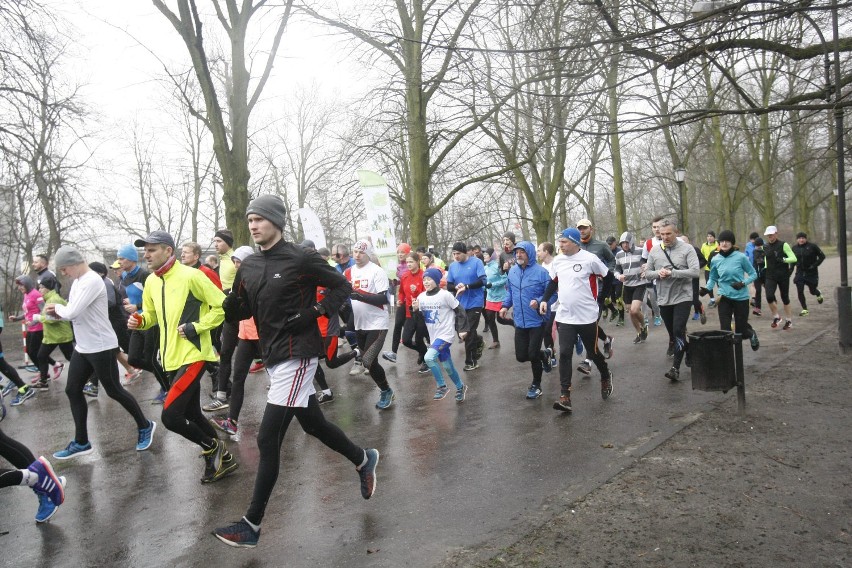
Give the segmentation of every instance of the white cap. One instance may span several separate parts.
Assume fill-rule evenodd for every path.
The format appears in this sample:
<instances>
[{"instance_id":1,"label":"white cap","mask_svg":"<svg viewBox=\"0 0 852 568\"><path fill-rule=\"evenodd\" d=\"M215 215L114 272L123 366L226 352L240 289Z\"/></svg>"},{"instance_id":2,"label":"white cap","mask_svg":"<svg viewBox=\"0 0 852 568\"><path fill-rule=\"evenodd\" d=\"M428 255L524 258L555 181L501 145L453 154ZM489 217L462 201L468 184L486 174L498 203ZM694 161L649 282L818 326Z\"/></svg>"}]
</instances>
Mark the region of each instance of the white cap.
<instances>
[{"instance_id":1,"label":"white cap","mask_svg":"<svg viewBox=\"0 0 852 568\"><path fill-rule=\"evenodd\" d=\"M769 235L776 234L778 231L776 226L772 225L767 227L764 233L764 235Z\"/></svg>"}]
</instances>

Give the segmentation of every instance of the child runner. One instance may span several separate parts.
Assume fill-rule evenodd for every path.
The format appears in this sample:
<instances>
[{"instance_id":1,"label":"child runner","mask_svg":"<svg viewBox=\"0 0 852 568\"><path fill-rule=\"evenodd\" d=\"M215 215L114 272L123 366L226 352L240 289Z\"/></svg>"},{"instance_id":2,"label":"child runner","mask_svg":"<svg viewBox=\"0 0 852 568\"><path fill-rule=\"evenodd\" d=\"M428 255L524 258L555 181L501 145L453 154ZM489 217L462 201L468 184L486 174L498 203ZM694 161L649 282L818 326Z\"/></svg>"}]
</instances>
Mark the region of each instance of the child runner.
<instances>
[{"instance_id":1,"label":"child runner","mask_svg":"<svg viewBox=\"0 0 852 568\"><path fill-rule=\"evenodd\" d=\"M440 288L441 272L434 268L430 268L424 271L423 280L424 292L420 294L412 304L412 309L422 312L432 342L423 359L432 372L437 384L437 389L433 397L434 401L443 399L449 392L442 375L441 366L458 389L455 398L458 403L464 402L468 387L461 380L451 358L451 347L455 332L458 331L459 338L464 341L469 329L468 321L464 309L452 294ZM454 319L449 315L454 312Z\"/></svg>"}]
</instances>

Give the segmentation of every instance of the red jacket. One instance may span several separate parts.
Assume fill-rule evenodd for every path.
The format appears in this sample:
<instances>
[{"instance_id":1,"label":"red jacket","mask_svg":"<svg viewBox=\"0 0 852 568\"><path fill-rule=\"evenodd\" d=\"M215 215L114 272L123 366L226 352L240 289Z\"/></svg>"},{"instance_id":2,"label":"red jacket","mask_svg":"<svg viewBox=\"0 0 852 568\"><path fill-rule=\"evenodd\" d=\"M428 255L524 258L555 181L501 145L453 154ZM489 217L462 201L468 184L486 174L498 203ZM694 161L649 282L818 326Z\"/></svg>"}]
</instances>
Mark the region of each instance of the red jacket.
<instances>
[{"instance_id":1,"label":"red jacket","mask_svg":"<svg viewBox=\"0 0 852 568\"><path fill-rule=\"evenodd\" d=\"M398 290L398 297L400 302L405 306L406 312L406 317L411 318L411 307L413 300L417 298L419 294L425 291L423 284L423 271L418 269L418 272L413 274L409 271L405 272L401 278Z\"/></svg>"}]
</instances>

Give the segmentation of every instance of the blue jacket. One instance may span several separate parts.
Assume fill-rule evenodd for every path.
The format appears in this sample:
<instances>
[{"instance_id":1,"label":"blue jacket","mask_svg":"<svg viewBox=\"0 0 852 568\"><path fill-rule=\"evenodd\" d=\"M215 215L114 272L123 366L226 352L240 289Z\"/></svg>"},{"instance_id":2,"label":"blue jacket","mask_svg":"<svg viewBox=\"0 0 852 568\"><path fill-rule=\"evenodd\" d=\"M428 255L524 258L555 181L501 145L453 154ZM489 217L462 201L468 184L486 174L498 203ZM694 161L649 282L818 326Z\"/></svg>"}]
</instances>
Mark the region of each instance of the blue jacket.
<instances>
[{"instance_id":1,"label":"blue jacket","mask_svg":"<svg viewBox=\"0 0 852 568\"><path fill-rule=\"evenodd\" d=\"M528 241L522 241L516 244L515 248L522 248L527 254L529 258L528 265L522 268L517 263L512 266L508 273L508 296L503 302L503 307L509 308L514 306L513 317L515 327L527 329L542 326L549 317L540 315L537 309L531 308L529 304L533 300L540 302L547 286L551 279L547 270L537 264L535 247Z\"/></svg>"},{"instance_id":2,"label":"blue jacket","mask_svg":"<svg viewBox=\"0 0 852 568\"><path fill-rule=\"evenodd\" d=\"M485 265L486 280L487 284L491 284L491 287L487 289L486 297L486 301L493 302L503 302L507 295L507 282L508 278L505 274L501 272L499 263L496 257Z\"/></svg>"},{"instance_id":3,"label":"blue jacket","mask_svg":"<svg viewBox=\"0 0 852 568\"><path fill-rule=\"evenodd\" d=\"M713 257L710 264L710 271L706 288L712 290L714 286L718 286L720 295L735 301L749 300L750 296L748 285L756 279L757 275L755 269L744 254L738 251L733 251L728 257L718 254ZM737 282L742 282L746 285L738 291L730 285Z\"/></svg>"}]
</instances>

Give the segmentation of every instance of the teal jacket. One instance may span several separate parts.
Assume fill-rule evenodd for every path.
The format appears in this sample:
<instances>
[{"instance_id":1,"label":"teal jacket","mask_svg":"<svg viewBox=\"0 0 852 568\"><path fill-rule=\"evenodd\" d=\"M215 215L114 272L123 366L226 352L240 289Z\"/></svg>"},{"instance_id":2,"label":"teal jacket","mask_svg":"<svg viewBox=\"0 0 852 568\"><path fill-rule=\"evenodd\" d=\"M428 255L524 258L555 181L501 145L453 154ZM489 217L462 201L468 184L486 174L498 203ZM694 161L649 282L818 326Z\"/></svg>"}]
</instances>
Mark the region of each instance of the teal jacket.
<instances>
[{"instance_id":1,"label":"teal jacket","mask_svg":"<svg viewBox=\"0 0 852 568\"><path fill-rule=\"evenodd\" d=\"M508 275L501 273L498 260L496 258L485 265L486 283L492 285L487 290L486 297L486 301L491 302L503 302L507 295L507 287Z\"/></svg>"},{"instance_id":2,"label":"teal jacket","mask_svg":"<svg viewBox=\"0 0 852 568\"><path fill-rule=\"evenodd\" d=\"M746 255L738 251L733 251L730 255L724 256L720 253L715 255L710 262L710 272L706 287L711 291L715 285L719 287L719 295L735 301L749 300L750 296L748 285L754 281L757 277L756 271ZM731 286L738 281L746 285L738 290Z\"/></svg>"}]
</instances>

